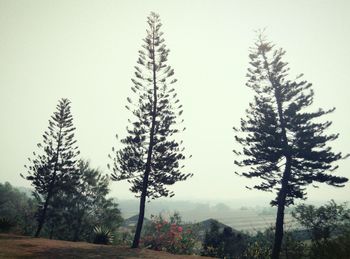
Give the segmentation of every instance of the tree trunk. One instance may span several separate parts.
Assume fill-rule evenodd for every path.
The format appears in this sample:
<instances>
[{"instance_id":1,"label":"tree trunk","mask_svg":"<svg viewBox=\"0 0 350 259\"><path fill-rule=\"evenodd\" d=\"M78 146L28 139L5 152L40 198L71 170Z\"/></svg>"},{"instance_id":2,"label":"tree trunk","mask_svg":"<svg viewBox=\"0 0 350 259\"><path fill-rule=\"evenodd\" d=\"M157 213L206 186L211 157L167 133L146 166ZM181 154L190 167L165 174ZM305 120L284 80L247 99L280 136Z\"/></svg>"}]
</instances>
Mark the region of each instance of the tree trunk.
<instances>
[{"instance_id":1,"label":"tree trunk","mask_svg":"<svg viewBox=\"0 0 350 259\"><path fill-rule=\"evenodd\" d=\"M53 238L54 228L54 224L52 221L50 232L49 239L52 239Z\"/></svg>"},{"instance_id":2,"label":"tree trunk","mask_svg":"<svg viewBox=\"0 0 350 259\"><path fill-rule=\"evenodd\" d=\"M146 198L147 190L147 186L146 188L146 192L142 191L141 197L140 201L139 214L137 225L134 238L133 243L131 248L138 248L139 246L139 242L140 240L142 227L144 219L145 207Z\"/></svg>"},{"instance_id":3,"label":"tree trunk","mask_svg":"<svg viewBox=\"0 0 350 259\"><path fill-rule=\"evenodd\" d=\"M143 179L143 183L141 195L140 199L139 214L138 221L133 242L131 249L132 248L138 248L141 235L141 232L144 219L145 207L147 192L149 175L151 171L151 164L154 142L154 137L156 120L157 110L157 95L156 72L155 56L154 43L154 27L153 29L152 53L153 77L153 105L152 120L150 134L150 140L148 149L147 160Z\"/></svg>"},{"instance_id":4,"label":"tree trunk","mask_svg":"<svg viewBox=\"0 0 350 259\"><path fill-rule=\"evenodd\" d=\"M292 159L290 151L290 147L288 142L287 131L286 123L284 118L283 105L281 95L281 87L280 83L275 80L271 73L268 65L268 61L264 52L263 57L266 64L265 68L267 71L269 80L274 89L274 95L276 100L278 116L280 123L283 152L286 159L285 169L281 181L281 188L278 194L277 201L277 206L278 206L276 219L275 230L275 234L273 248L271 258L274 259L278 259L280 254L282 244L283 234L284 213L288 188L288 184L291 173L291 161Z\"/></svg>"},{"instance_id":5,"label":"tree trunk","mask_svg":"<svg viewBox=\"0 0 350 259\"><path fill-rule=\"evenodd\" d=\"M284 211L285 207L283 203L282 199L279 199L282 201L278 203L278 207L276 220L275 231L274 244L272 254L272 259L278 259L280 254L283 236L283 229L284 215ZM284 201L285 203L285 198Z\"/></svg>"},{"instance_id":6,"label":"tree trunk","mask_svg":"<svg viewBox=\"0 0 350 259\"><path fill-rule=\"evenodd\" d=\"M36 237L36 238L40 236L40 233L44 224L46 216L47 209L49 202L49 198L50 200L51 193L49 193L45 201L43 209L41 214L38 220L38 225L37 230L34 237Z\"/></svg>"},{"instance_id":7,"label":"tree trunk","mask_svg":"<svg viewBox=\"0 0 350 259\"><path fill-rule=\"evenodd\" d=\"M290 157L286 157L286 164L282 180L282 185L278 195L278 206L276 219L275 230L275 234L273 247L271 259L278 259L280 254L282 244L284 228L283 223L284 225L284 213L286 201L287 191L289 178L291 171L291 161Z\"/></svg>"},{"instance_id":8,"label":"tree trunk","mask_svg":"<svg viewBox=\"0 0 350 259\"><path fill-rule=\"evenodd\" d=\"M41 231L45 221L47 209L53 190L56 179L56 175L58 162L59 156L59 152L61 145L61 141L62 135L61 137L62 131L62 125L60 125L59 133L59 137L57 146L55 162L54 167L53 176L49 186L48 193L44 206L43 211L38 221L38 227L36 232L35 235L36 238L39 237Z\"/></svg>"},{"instance_id":9,"label":"tree trunk","mask_svg":"<svg viewBox=\"0 0 350 259\"><path fill-rule=\"evenodd\" d=\"M80 237L81 227L84 215L84 211L80 217L79 217L77 226L75 230L73 240L74 242L78 241Z\"/></svg>"},{"instance_id":10,"label":"tree trunk","mask_svg":"<svg viewBox=\"0 0 350 259\"><path fill-rule=\"evenodd\" d=\"M143 179L143 183L141 195L140 200L139 213L137 225L134 238L133 243L131 248L138 248L141 235L141 232L144 219L145 207L147 193L149 174L151 170L151 161L153 146L153 138L154 132L155 116L152 121L151 134L151 140L149 145L148 154L145 171Z\"/></svg>"}]
</instances>

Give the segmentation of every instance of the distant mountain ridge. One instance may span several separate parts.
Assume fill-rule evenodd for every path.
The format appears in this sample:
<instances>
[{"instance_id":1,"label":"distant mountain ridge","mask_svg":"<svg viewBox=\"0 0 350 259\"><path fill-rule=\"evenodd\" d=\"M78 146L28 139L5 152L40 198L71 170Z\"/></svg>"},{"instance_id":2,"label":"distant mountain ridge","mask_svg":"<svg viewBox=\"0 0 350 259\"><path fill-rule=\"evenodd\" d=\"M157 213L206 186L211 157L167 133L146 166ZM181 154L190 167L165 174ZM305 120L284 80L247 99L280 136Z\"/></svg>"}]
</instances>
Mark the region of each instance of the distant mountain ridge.
<instances>
[{"instance_id":1,"label":"distant mountain ridge","mask_svg":"<svg viewBox=\"0 0 350 259\"><path fill-rule=\"evenodd\" d=\"M139 214L135 215L126 219L124 219L122 226L125 227L132 227L136 226L138 219L139 215L137 215ZM147 224L150 220L148 218L144 217L144 223Z\"/></svg>"},{"instance_id":2,"label":"distant mountain ridge","mask_svg":"<svg viewBox=\"0 0 350 259\"><path fill-rule=\"evenodd\" d=\"M267 203L259 202L260 205L251 205L247 202L241 207L237 206L236 200L228 201L226 202L218 200L205 201L184 201L173 199L165 199L165 198L147 203L145 217L149 218L153 215L157 215L161 214L166 217L178 211L184 223L199 223L211 219L215 219L224 224L238 231L251 232L255 232L263 230L269 227L273 227L275 223L276 211L275 207L270 207ZM138 214L139 204L139 200L135 199L130 200L113 198L119 205L123 217L127 219ZM291 216L289 212L292 208L286 211L285 223L287 227L292 229L296 227L295 221ZM23 187L14 187L29 196L32 196L33 188ZM318 205L324 204L325 202L307 203Z\"/></svg>"}]
</instances>

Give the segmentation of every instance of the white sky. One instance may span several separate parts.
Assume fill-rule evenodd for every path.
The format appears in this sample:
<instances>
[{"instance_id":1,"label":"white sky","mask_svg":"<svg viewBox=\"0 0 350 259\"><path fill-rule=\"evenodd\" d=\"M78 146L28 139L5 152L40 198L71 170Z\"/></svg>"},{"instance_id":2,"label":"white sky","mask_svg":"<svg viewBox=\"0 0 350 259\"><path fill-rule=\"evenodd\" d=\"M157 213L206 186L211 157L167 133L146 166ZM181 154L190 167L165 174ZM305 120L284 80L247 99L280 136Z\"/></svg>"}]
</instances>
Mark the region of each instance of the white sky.
<instances>
[{"instance_id":1,"label":"white sky","mask_svg":"<svg viewBox=\"0 0 350 259\"><path fill-rule=\"evenodd\" d=\"M246 190L244 186L252 184L250 180L234 175L234 143L232 126L237 126L253 95L245 86L249 47L254 44L255 30L265 28L269 39L287 51L285 58L291 65L291 77L303 72L306 80L313 83L315 92L315 107L331 108L336 105L337 111L327 118L333 121L332 132L340 132L340 139L333 145L338 151L349 152L350 79L349 74L350 46L350 1L295 0L285 1L278 0L204 1L126 0L122 1L44 0L0 0L0 182L9 181L16 186L29 186L28 182L20 178L19 173L25 172L23 166L36 147L48 125L48 119L52 115L59 98L64 97L71 99L77 139L83 158L89 158L94 167L99 167L107 172L108 155L112 146L116 146L115 134L124 135L130 113L125 109L126 99L131 93L133 70L146 28L146 18L152 10L160 14L166 43L170 49L169 62L178 78L177 91L184 108L184 117L187 130L182 136L187 150L194 157L186 162L186 169L196 175L191 179L173 186L177 199L234 199L260 197L273 198L270 194ZM310 200L350 199L350 183L344 188L338 189L321 185L320 189L309 189ZM128 191L128 182L112 183L112 195L122 198L132 198L133 194ZM339 175L350 177L350 159L340 164Z\"/></svg>"}]
</instances>

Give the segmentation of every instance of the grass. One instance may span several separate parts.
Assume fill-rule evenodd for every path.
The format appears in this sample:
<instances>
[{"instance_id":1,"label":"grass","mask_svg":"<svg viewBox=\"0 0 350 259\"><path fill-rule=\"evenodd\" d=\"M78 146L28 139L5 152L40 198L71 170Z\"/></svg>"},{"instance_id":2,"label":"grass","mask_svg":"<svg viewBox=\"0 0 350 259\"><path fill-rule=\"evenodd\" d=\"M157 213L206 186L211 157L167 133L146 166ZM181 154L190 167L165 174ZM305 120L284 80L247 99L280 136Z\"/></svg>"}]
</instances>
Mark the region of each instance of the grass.
<instances>
[{"instance_id":1,"label":"grass","mask_svg":"<svg viewBox=\"0 0 350 259\"><path fill-rule=\"evenodd\" d=\"M196 256L174 255L165 252L161 252L144 249L131 249L127 247L117 246L96 245L84 242L73 242L57 240L52 240L41 238L34 238L25 236L21 236L9 234L0 234L0 258L48 258L52 259L57 258L117 258L115 259L123 258L168 259L179 259L183 258L185 259L206 258L204 257Z\"/></svg>"}]
</instances>

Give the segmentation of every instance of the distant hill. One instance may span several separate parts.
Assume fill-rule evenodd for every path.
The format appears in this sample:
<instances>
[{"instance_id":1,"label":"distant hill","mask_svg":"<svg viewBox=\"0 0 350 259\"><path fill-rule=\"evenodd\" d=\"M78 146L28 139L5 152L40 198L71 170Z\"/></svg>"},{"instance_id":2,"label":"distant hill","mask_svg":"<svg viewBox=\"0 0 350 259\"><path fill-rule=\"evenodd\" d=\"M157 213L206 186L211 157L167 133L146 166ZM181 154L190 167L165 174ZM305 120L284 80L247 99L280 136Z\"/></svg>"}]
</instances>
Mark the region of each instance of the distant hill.
<instances>
[{"instance_id":1,"label":"distant hill","mask_svg":"<svg viewBox=\"0 0 350 259\"><path fill-rule=\"evenodd\" d=\"M219 232L221 232L226 228L231 228L234 233L237 234L245 235L245 234L227 225L222 223L215 219L211 218L197 223L196 224L198 227L198 235L199 239L203 241L205 236L206 232L210 231L211 228L213 224L217 224L219 227Z\"/></svg>"},{"instance_id":2,"label":"distant hill","mask_svg":"<svg viewBox=\"0 0 350 259\"><path fill-rule=\"evenodd\" d=\"M139 215L135 215L133 216L128 218L124 220L123 225L123 227L132 227L136 226L138 219ZM144 217L144 224L150 221L148 218Z\"/></svg>"},{"instance_id":3,"label":"distant hill","mask_svg":"<svg viewBox=\"0 0 350 259\"><path fill-rule=\"evenodd\" d=\"M226 227L228 227L233 228L229 226L222 223L215 219L211 218L206 220L205 220L198 223L197 223L200 227L202 229L206 231L210 230L210 229L212 225L213 224L217 223L219 226L219 230L221 231ZM234 232L240 232L237 230L233 229Z\"/></svg>"},{"instance_id":4,"label":"distant hill","mask_svg":"<svg viewBox=\"0 0 350 259\"><path fill-rule=\"evenodd\" d=\"M147 203L145 211L145 216L149 218L153 215L157 215L161 214L166 218L176 212L180 214L183 222L188 223L195 223L204 222L210 219L215 219L223 224L236 230L248 233L254 233L264 230L269 227L274 226L276 218L276 208L271 208L268 204L258 200L253 203L246 199L242 198L239 203L235 200L217 201L213 200L209 201L201 200L180 200L163 198ZM137 216L139 212L139 200L135 199L114 199L119 205L123 218L126 218L124 225L136 225L137 221ZM289 212L294 208L287 208L285 216L285 224L288 230L299 228ZM33 188L23 187L16 187L22 192L26 193L28 196L32 196ZM253 206L259 201L260 206ZM237 207L244 202L245 206Z\"/></svg>"}]
</instances>

